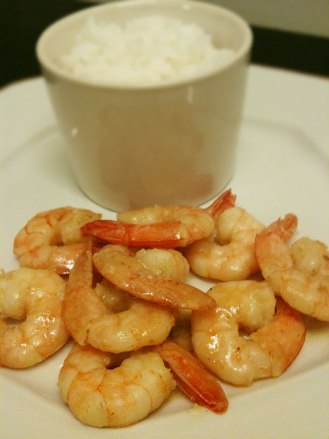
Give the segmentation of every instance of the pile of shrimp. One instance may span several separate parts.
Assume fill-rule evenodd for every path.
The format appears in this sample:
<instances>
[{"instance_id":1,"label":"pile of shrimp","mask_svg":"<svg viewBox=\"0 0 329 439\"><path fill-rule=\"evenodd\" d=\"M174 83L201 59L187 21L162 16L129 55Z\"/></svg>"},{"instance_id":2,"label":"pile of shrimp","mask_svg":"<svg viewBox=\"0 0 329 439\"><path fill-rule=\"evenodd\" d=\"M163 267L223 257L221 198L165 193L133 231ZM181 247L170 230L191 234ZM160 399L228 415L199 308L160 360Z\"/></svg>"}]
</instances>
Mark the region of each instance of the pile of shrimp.
<instances>
[{"instance_id":1,"label":"pile of shrimp","mask_svg":"<svg viewBox=\"0 0 329 439\"><path fill-rule=\"evenodd\" d=\"M256 380L281 376L302 351L306 335L305 316L329 323L329 253L325 243L305 237L292 242L298 225L297 215L289 213L265 226L244 208L236 205L236 196L227 189L207 209L184 206L156 206L119 213L116 220L101 219L101 215L84 209L69 207L58 208L37 214L19 231L14 241L13 249L21 267L15 270L0 273L0 366L22 370L37 364L58 352L70 339L73 347L59 369L58 386L61 397L76 418L84 424L97 427L124 427L142 420L165 403L175 388L179 388L191 401L216 413L224 413L229 406L222 384L249 386ZM206 292L191 285L192 275L211 281L212 287Z\"/></svg>"}]
</instances>

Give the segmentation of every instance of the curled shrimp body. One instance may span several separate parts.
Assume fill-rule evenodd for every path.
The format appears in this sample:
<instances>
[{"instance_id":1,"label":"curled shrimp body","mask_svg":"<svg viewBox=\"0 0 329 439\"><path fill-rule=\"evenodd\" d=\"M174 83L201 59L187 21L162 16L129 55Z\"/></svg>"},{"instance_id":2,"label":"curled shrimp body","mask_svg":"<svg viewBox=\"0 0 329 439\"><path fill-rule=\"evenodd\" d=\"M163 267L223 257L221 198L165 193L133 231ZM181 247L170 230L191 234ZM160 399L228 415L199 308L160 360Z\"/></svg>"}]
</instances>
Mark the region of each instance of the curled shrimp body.
<instances>
[{"instance_id":1,"label":"curled shrimp body","mask_svg":"<svg viewBox=\"0 0 329 439\"><path fill-rule=\"evenodd\" d=\"M122 427L130 425L139 421L161 406L175 387L175 382L169 370L165 366L159 354L155 352L134 352L120 363L120 356L103 352L88 346L75 345L65 360L59 375L58 383L61 395L75 417L85 424L97 427Z\"/></svg>"},{"instance_id":2,"label":"curled shrimp body","mask_svg":"<svg viewBox=\"0 0 329 439\"><path fill-rule=\"evenodd\" d=\"M65 290L65 281L53 271L21 268L10 272L0 274L0 365L11 368L26 368L41 362L61 348L66 342L69 336L62 318L62 302ZM13 321L18 321L14 325Z\"/></svg>"},{"instance_id":3,"label":"curled shrimp body","mask_svg":"<svg viewBox=\"0 0 329 439\"><path fill-rule=\"evenodd\" d=\"M252 281L235 281L218 284L211 289L210 294L218 304L215 309L202 312L192 312L192 340L195 353L206 366L222 379L235 385L249 386L253 381L263 378L276 377L283 373L294 360L300 351L304 343L306 331L304 323L299 313L291 308L284 302L280 298L276 301L273 291L265 281ZM244 334L240 334L239 330L244 330Z\"/></svg>"},{"instance_id":4,"label":"curled shrimp body","mask_svg":"<svg viewBox=\"0 0 329 439\"><path fill-rule=\"evenodd\" d=\"M322 321L329 321L329 253L328 249L324 243L304 237L293 243L290 248L286 242L276 233L271 230L266 230L256 238L256 255L263 275L277 294L281 296L291 306L301 312Z\"/></svg>"},{"instance_id":5,"label":"curled shrimp body","mask_svg":"<svg viewBox=\"0 0 329 439\"><path fill-rule=\"evenodd\" d=\"M86 239L81 232L81 226L86 223L100 218L102 216L85 209L79 209L71 207L63 207L54 209L39 213L32 218L27 223L18 233L14 241L14 253L18 258L21 266L33 268L51 269L61 275L68 274L78 256L86 249Z\"/></svg>"},{"instance_id":6,"label":"curled shrimp body","mask_svg":"<svg viewBox=\"0 0 329 439\"><path fill-rule=\"evenodd\" d=\"M216 280L225 281L244 280L249 278L253 274L260 270L255 254L255 238L257 234L264 230L264 225L244 209L237 207L230 207L225 210L217 217L216 226L216 232L211 239L206 239L196 242L187 248L184 253L189 263L192 270L197 274L204 277ZM289 237L296 231L297 219L293 214L288 214L285 220L285 228ZM278 223L272 223L272 228L278 227Z\"/></svg>"},{"instance_id":7,"label":"curled shrimp body","mask_svg":"<svg viewBox=\"0 0 329 439\"><path fill-rule=\"evenodd\" d=\"M264 226L255 218L244 209L237 207L229 207L217 218L216 225L216 230L211 239L206 239L196 242L187 248L184 254L187 258L192 270L199 275L211 279L225 281L246 279L258 270L258 266L254 252L254 242L256 234L263 230Z\"/></svg>"},{"instance_id":8,"label":"curled shrimp body","mask_svg":"<svg viewBox=\"0 0 329 439\"><path fill-rule=\"evenodd\" d=\"M107 245L94 254L93 260L98 272L106 279L112 283L118 288L126 292L135 297L169 307L175 308L198 309L207 309L215 304L213 300L206 294L200 290L183 282L168 278L165 274L159 275L158 272L146 265L132 254L128 248L121 246L111 245Z\"/></svg>"},{"instance_id":9,"label":"curled shrimp body","mask_svg":"<svg viewBox=\"0 0 329 439\"><path fill-rule=\"evenodd\" d=\"M190 268L187 260L179 251L172 249L161 249L156 248L152 249L142 249L136 252L135 257L139 261L145 266L149 268L157 275L178 281L185 281L188 276Z\"/></svg>"},{"instance_id":10,"label":"curled shrimp body","mask_svg":"<svg viewBox=\"0 0 329 439\"><path fill-rule=\"evenodd\" d=\"M93 289L93 265L91 252L87 251L79 257L69 276L63 308L63 315L67 328L74 339L81 345L88 344L107 352L118 353L136 350L146 346L162 343L167 337L176 320L171 311L156 304L136 299L124 292L119 290L107 282L98 283Z\"/></svg>"},{"instance_id":11,"label":"curled shrimp body","mask_svg":"<svg viewBox=\"0 0 329 439\"><path fill-rule=\"evenodd\" d=\"M95 221L85 225L82 228L82 232L109 243L123 245L130 247L141 247L172 248L185 247L196 241L208 237L214 230L214 217L217 211L220 210L224 199L231 196L231 189L221 194L207 209L184 206L155 206L119 213L117 216L117 221L105 220Z\"/></svg>"}]
</instances>

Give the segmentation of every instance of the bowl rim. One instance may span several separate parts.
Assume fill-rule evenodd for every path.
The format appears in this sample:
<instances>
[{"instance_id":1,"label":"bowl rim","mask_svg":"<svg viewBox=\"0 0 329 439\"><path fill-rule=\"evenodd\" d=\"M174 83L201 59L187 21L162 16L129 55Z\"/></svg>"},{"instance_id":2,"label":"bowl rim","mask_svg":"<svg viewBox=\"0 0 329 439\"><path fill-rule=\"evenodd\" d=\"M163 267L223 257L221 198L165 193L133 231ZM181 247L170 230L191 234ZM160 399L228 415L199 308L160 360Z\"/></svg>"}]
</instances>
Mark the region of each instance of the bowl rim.
<instances>
[{"instance_id":1,"label":"bowl rim","mask_svg":"<svg viewBox=\"0 0 329 439\"><path fill-rule=\"evenodd\" d=\"M252 48L253 40L253 34L250 26L244 18L227 8L198 0L127 0L123 1L115 0L116 1L89 6L83 9L69 14L55 21L43 30L37 40L35 47L36 56L43 73L47 72L67 82L78 85L94 88L120 90L149 90L180 86L201 81L211 77L230 68L245 58L247 59ZM91 12L112 9L121 9L133 7L152 5L171 5L185 10L189 10L193 8L201 8L210 13L217 13L224 15L240 26L244 32L246 37L241 47L234 53L234 57L219 67L214 67L200 74L191 75L187 77L148 84L144 83L135 83L119 82L104 80L86 78L80 77L69 72L59 66L47 55L45 47L49 38L58 31L61 26L65 25L71 21L75 21L80 19L84 16L88 16Z\"/></svg>"}]
</instances>

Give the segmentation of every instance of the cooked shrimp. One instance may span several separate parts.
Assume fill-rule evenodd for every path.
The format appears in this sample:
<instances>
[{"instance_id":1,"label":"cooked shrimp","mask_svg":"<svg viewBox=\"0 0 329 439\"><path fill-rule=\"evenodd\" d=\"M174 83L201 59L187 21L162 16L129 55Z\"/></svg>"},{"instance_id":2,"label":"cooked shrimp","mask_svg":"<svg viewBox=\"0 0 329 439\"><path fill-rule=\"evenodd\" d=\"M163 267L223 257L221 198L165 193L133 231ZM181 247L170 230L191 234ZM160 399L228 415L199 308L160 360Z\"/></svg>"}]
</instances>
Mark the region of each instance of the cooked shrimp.
<instances>
[{"instance_id":1,"label":"cooked shrimp","mask_svg":"<svg viewBox=\"0 0 329 439\"><path fill-rule=\"evenodd\" d=\"M291 308L279 298L276 303L274 292L265 281L235 281L218 284L211 289L210 294L218 304L213 310L192 312L192 340L195 353L205 365L222 379L232 384L246 386L259 379L278 376L284 372L298 355L304 343L306 332L304 323L299 313ZM239 333L239 329L243 330L245 334Z\"/></svg>"},{"instance_id":2,"label":"cooked shrimp","mask_svg":"<svg viewBox=\"0 0 329 439\"><path fill-rule=\"evenodd\" d=\"M159 305L134 298L106 282L99 283L93 289L93 265L91 252L87 251L79 257L69 276L63 308L63 315L67 328L74 339L81 345L88 344L107 352L117 353L140 349L142 347L162 343L167 337L175 322L172 311Z\"/></svg>"},{"instance_id":3,"label":"cooked shrimp","mask_svg":"<svg viewBox=\"0 0 329 439\"><path fill-rule=\"evenodd\" d=\"M185 247L191 243L209 236L214 231L214 222L213 217L222 204L224 199L231 196L231 191L229 190L223 194L207 209L184 206L154 206L125 212L117 214L117 221L105 220L94 221L82 227L82 232L109 243L124 245L130 247L145 247L170 248Z\"/></svg>"},{"instance_id":4,"label":"cooked shrimp","mask_svg":"<svg viewBox=\"0 0 329 439\"><path fill-rule=\"evenodd\" d=\"M156 274L160 276L179 281L186 281L190 268L187 260L179 251L172 249L161 249L155 248L153 249L142 249L136 252L135 257L145 266L151 269Z\"/></svg>"},{"instance_id":5,"label":"cooked shrimp","mask_svg":"<svg viewBox=\"0 0 329 439\"><path fill-rule=\"evenodd\" d=\"M299 311L320 320L329 321L329 253L328 249L324 243L304 237L292 244L290 250L287 243L276 233L272 230L266 230L257 237L255 249L257 258L264 277L269 283L276 293L280 295L290 306Z\"/></svg>"},{"instance_id":6,"label":"cooked shrimp","mask_svg":"<svg viewBox=\"0 0 329 439\"><path fill-rule=\"evenodd\" d=\"M93 259L97 269L102 276L122 290L138 298L166 306L175 308L198 309L207 309L215 305L215 302L206 294L200 290L183 282L171 279L164 275L155 274L154 270L144 265L138 258L134 257L128 248L121 246L111 245L107 245L95 254Z\"/></svg>"},{"instance_id":7,"label":"cooked shrimp","mask_svg":"<svg viewBox=\"0 0 329 439\"><path fill-rule=\"evenodd\" d=\"M25 267L50 269L62 275L68 274L77 258L86 249L86 239L82 234L80 229L83 224L100 218L101 215L88 210L69 207L62 207L42 212L33 217L19 232L15 238L14 243L14 253L18 258L21 266Z\"/></svg>"},{"instance_id":8,"label":"cooked shrimp","mask_svg":"<svg viewBox=\"0 0 329 439\"><path fill-rule=\"evenodd\" d=\"M256 234L263 230L264 226L255 218L244 209L237 207L231 207L224 211L218 218L216 222L216 232L211 239L205 239L194 243L185 250L185 255L190 264L192 271L199 275L207 278L225 281L246 279L258 270L258 266L254 253L254 242Z\"/></svg>"},{"instance_id":9,"label":"cooked shrimp","mask_svg":"<svg viewBox=\"0 0 329 439\"><path fill-rule=\"evenodd\" d=\"M185 349L191 352L193 351L192 339L191 334L191 311L184 309L179 309L176 313L176 318L175 323L170 333L169 338L171 340L183 347Z\"/></svg>"},{"instance_id":10,"label":"cooked shrimp","mask_svg":"<svg viewBox=\"0 0 329 439\"><path fill-rule=\"evenodd\" d=\"M199 404L216 413L222 413L226 411L228 407L228 401L224 392L216 377L191 353L187 351L176 343L168 340L161 345L155 348L170 368L178 386L191 400Z\"/></svg>"},{"instance_id":11,"label":"cooked shrimp","mask_svg":"<svg viewBox=\"0 0 329 439\"><path fill-rule=\"evenodd\" d=\"M175 382L170 372L165 366L159 354L155 352L141 352L133 353L120 364L121 357L114 354L105 353L88 346L80 346L76 345L65 360L59 376L58 382L61 396L76 418L84 424L97 427L122 427L130 425L139 421L161 406L175 387Z\"/></svg>"},{"instance_id":12,"label":"cooked shrimp","mask_svg":"<svg viewBox=\"0 0 329 439\"><path fill-rule=\"evenodd\" d=\"M192 271L201 276L211 279L224 281L245 280L258 271L259 267L255 255L254 245L256 235L264 229L264 225L244 209L237 207L230 207L225 210L217 217L216 226L216 232L211 239L205 239L194 243L187 248L184 253L190 265ZM285 223L290 225L286 227L291 236L296 229L295 216L288 217Z\"/></svg>"},{"instance_id":13,"label":"cooked shrimp","mask_svg":"<svg viewBox=\"0 0 329 439\"><path fill-rule=\"evenodd\" d=\"M26 268L21 268L10 272L0 274L0 320L1 324L0 335L0 365L11 368L26 368L41 362L61 348L66 342L69 336L62 318L62 304L65 288L65 281L58 275L51 271Z\"/></svg>"}]
</instances>

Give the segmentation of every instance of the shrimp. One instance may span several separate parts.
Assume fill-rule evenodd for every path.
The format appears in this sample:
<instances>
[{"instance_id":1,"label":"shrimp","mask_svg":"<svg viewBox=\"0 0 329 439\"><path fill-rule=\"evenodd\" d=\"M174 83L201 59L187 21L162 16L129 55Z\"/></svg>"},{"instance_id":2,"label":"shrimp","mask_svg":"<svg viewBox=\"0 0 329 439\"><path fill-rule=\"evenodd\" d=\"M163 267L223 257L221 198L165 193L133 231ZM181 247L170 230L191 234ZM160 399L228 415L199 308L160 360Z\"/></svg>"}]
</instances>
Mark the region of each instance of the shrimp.
<instances>
[{"instance_id":1,"label":"shrimp","mask_svg":"<svg viewBox=\"0 0 329 439\"><path fill-rule=\"evenodd\" d=\"M188 398L200 405L216 413L222 413L226 411L228 407L228 401L223 389L215 376L191 353L172 341L167 340L161 345L154 349L160 354L164 361L170 368L178 386Z\"/></svg>"},{"instance_id":2,"label":"shrimp","mask_svg":"<svg viewBox=\"0 0 329 439\"><path fill-rule=\"evenodd\" d=\"M329 252L327 246L322 242L305 237L299 239L290 246L273 230L266 230L257 237L255 247L257 259L264 277L278 295L279 295L292 307L302 313L313 317L320 320L329 322Z\"/></svg>"},{"instance_id":3,"label":"shrimp","mask_svg":"<svg viewBox=\"0 0 329 439\"><path fill-rule=\"evenodd\" d=\"M165 402L176 385L169 370L165 366L159 354L155 352L133 352L121 362L122 358L119 354L104 353L92 347L75 345L65 360L60 372L58 382L60 393L62 398L76 418L81 422L88 425L98 427L124 427L138 422L160 407Z\"/></svg>"},{"instance_id":4,"label":"shrimp","mask_svg":"<svg viewBox=\"0 0 329 439\"><path fill-rule=\"evenodd\" d=\"M65 327L62 317L62 302L65 290L65 281L53 271L27 268L21 268L16 270L0 274L0 365L11 368L19 369L29 367L41 362L61 348L67 342L69 335Z\"/></svg>"},{"instance_id":5,"label":"shrimp","mask_svg":"<svg viewBox=\"0 0 329 439\"><path fill-rule=\"evenodd\" d=\"M247 279L253 274L260 270L256 258L254 248L255 238L257 234L264 230L265 226L244 209L237 207L228 207L217 217L216 226L216 232L211 239L205 239L194 243L187 248L184 252L192 270L195 274L214 280L227 281L242 280ZM292 215L286 218L286 228L292 235L296 228L296 217Z\"/></svg>"},{"instance_id":6,"label":"shrimp","mask_svg":"<svg viewBox=\"0 0 329 439\"><path fill-rule=\"evenodd\" d=\"M211 239L205 239L194 243L186 249L184 253L191 267L192 271L201 276L211 279L225 281L246 279L258 270L257 262L254 253L254 242L256 234L264 229L264 225L245 210L239 207L230 207L219 216L216 222L216 232Z\"/></svg>"},{"instance_id":7,"label":"shrimp","mask_svg":"<svg viewBox=\"0 0 329 439\"><path fill-rule=\"evenodd\" d=\"M106 282L99 283L93 289L93 268L92 255L91 251L86 251L78 259L69 276L63 308L63 316L67 327L74 340L82 345L89 344L96 348L107 352L118 353L136 350L146 346L162 343L167 337L175 322L175 318L171 310L162 307L156 304L134 298Z\"/></svg>"},{"instance_id":8,"label":"shrimp","mask_svg":"<svg viewBox=\"0 0 329 439\"><path fill-rule=\"evenodd\" d=\"M154 274L174 280L183 282L187 279L190 269L189 263L183 255L179 251L172 249L163 249L156 248L152 249L141 249L135 253L135 258L144 265L152 270Z\"/></svg>"},{"instance_id":9,"label":"shrimp","mask_svg":"<svg viewBox=\"0 0 329 439\"><path fill-rule=\"evenodd\" d=\"M14 241L14 253L18 258L21 266L24 267L50 269L61 275L68 274L72 268L76 259L86 248L86 239L82 234L80 229L83 224L98 219L102 215L87 210L68 207L54 209L39 213L32 218L27 223L17 234Z\"/></svg>"},{"instance_id":10,"label":"shrimp","mask_svg":"<svg viewBox=\"0 0 329 439\"><path fill-rule=\"evenodd\" d=\"M176 318L175 323L169 335L169 339L181 346L186 350L192 352L193 348L191 334L191 310L183 309L179 309L176 313Z\"/></svg>"},{"instance_id":11,"label":"shrimp","mask_svg":"<svg viewBox=\"0 0 329 439\"><path fill-rule=\"evenodd\" d=\"M115 285L121 290L125 291L131 295L141 299L169 307L191 309L207 309L215 305L215 301L202 291L186 283L171 279L164 275L160 275L149 267L146 266L131 253L130 249L122 246L111 245L107 245L94 254L93 260L98 272L106 279Z\"/></svg>"},{"instance_id":12,"label":"shrimp","mask_svg":"<svg viewBox=\"0 0 329 439\"><path fill-rule=\"evenodd\" d=\"M231 197L231 191L229 190L222 194L212 205L206 209L186 206L154 206L125 212L117 214L117 221L107 220L94 221L82 227L82 232L104 241L114 244L124 245L130 247L143 247L172 248L185 247L198 240L208 237L214 231L214 223L213 216L226 197Z\"/></svg>"},{"instance_id":13,"label":"shrimp","mask_svg":"<svg viewBox=\"0 0 329 439\"><path fill-rule=\"evenodd\" d=\"M209 293L218 304L214 309L207 311L196 311L192 313L192 341L196 355L208 368L222 379L234 385L247 386L259 379L279 376L288 368L298 355L303 346L306 334L306 330L302 317L280 298L276 299L273 291L265 281L246 280L221 283L214 286ZM245 332L240 334L239 329Z\"/></svg>"}]
</instances>

